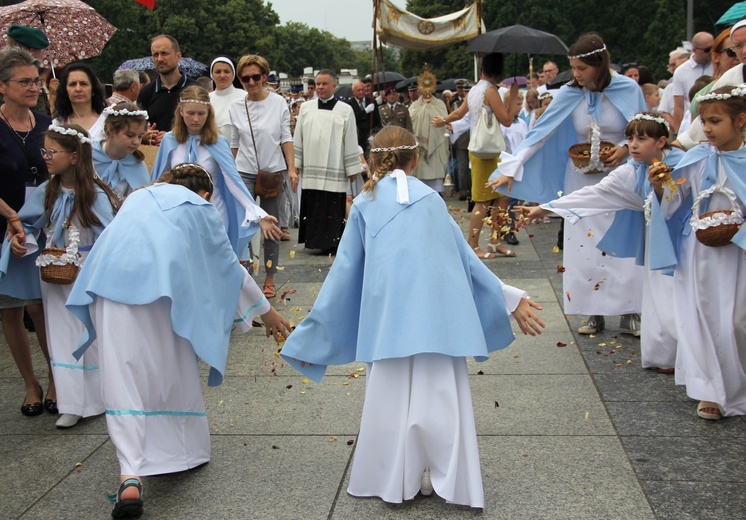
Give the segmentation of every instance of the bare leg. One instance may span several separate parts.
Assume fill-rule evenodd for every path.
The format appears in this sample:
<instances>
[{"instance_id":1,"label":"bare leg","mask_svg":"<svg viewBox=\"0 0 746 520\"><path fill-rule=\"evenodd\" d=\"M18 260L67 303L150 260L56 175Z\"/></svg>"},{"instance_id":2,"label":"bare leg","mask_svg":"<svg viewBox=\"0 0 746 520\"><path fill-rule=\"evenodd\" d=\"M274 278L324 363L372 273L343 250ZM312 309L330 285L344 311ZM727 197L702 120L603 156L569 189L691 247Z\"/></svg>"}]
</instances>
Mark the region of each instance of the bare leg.
<instances>
[{"instance_id":1,"label":"bare leg","mask_svg":"<svg viewBox=\"0 0 746 520\"><path fill-rule=\"evenodd\" d=\"M501 228L507 223L503 222L503 221L507 212L510 197L504 196L493 202L491 217L493 224L489 239L489 249L504 254L508 251L504 246L501 246L502 236Z\"/></svg>"},{"instance_id":2,"label":"bare leg","mask_svg":"<svg viewBox=\"0 0 746 520\"><path fill-rule=\"evenodd\" d=\"M485 251L479 248L479 237L484 223L484 219L487 215L489 204L488 202L476 202L470 216L468 239L468 243L480 258L484 257Z\"/></svg>"},{"instance_id":3,"label":"bare leg","mask_svg":"<svg viewBox=\"0 0 746 520\"><path fill-rule=\"evenodd\" d=\"M46 332L46 326L44 316L43 304L34 304L26 307L26 310L33 321L38 342L47 362L49 378L49 383L47 393L47 399L56 400L56 392L48 347Z\"/></svg>"},{"instance_id":4,"label":"bare leg","mask_svg":"<svg viewBox=\"0 0 746 520\"><path fill-rule=\"evenodd\" d=\"M2 328L15 362L24 381L26 393L24 404L31 404L39 402L39 382L34 372L33 367L28 336L23 323L23 307L15 307L17 308L0 309L0 317L2 320Z\"/></svg>"}]
</instances>

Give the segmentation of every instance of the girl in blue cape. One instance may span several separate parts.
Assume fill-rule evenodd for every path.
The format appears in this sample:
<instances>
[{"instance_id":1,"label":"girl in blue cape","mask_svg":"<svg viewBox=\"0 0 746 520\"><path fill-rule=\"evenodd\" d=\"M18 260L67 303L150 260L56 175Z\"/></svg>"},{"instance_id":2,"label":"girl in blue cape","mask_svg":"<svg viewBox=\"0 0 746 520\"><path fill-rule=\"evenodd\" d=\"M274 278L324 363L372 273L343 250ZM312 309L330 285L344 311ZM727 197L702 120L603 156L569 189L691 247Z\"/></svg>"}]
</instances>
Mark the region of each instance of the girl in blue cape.
<instances>
[{"instance_id":1,"label":"girl in blue cape","mask_svg":"<svg viewBox=\"0 0 746 520\"><path fill-rule=\"evenodd\" d=\"M553 213L560 215L573 225L590 216L616 211L614 221L597 246L612 263L615 258L634 258L638 264L649 266L650 238L648 231L652 198L652 188L648 178L648 169L654 161L660 161L668 168L674 168L684 155L680 149L671 149L668 141L670 134L668 126L664 119L652 113L645 112L634 115L625 129L631 160L615 169L598 183L584 188L536 207L517 207L529 221ZM673 372L676 358L677 335L671 304L673 296L673 278L658 270L646 269L646 279L643 286L642 311L645 318L641 327L641 349L642 367L655 368L667 373ZM565 273L572 272L574 265L564 265ZM597 280L601 286L604 280Z\"/></svg>"},{"instance_id":2,"label":"girl in blue cape","mask_svg":"<svg viewBox=\"0 0 746 520\"><path fill-rule=\"evenodd\" d=\"M483 509L484 501L477 442L465 356L484 361L492 351L507 347L514 339L509 320L512 313L524 334L538 335L544 324L533 311L542 307L526 298L523 291L502 283L477 257L436 192L411 175L417 164L417 142L411 133L398 126L387 126L376 135L370 153L376 173L354 201L335 260L311 312L296 329L281 351L284 360L318 383L329 365L340 365L356 361L369 362L363 415L348 490L353 496L376 496L394 504L411 499L421 490L425 495L434 491L449 502Z\"/></svg>"},{"instance_id":3,"label":"girl in blue cape","mask_svg":"<svg viewBox=\"0 0 746 520\"><path fill-rule=\"evenodd\" d=\"M520 200L545 203L584 187L598 183L610 170L623 162L628 154L624 130L631 117L647 108L638 84L629 78L618 75L610 70L610 57L602 38L593 32L582 36L570 49L568 56L573 73L573 80L561 88L514 154L501 153L501 162L490 178L489 185ZM639 314L642 306L643 269L630 258L616 258L612 262L595 247L614 220L614 213L604 213L583 220L580 224L565 226L563 244L564 265L574 267L563 275L563 290L569 297L563 298L564 310L567 315L583 314L592 316L578 331L584 335L602 331L605 326L603 316L621 315L620 332L640 336ZM568 156L570 146L584 142L591 142L590 165L581 169L576 168ZM599 153L602 139L615 145L605 154ZM594 290L597 280L605 280L600 289ZM604 172L591 174L585 172L599 169Z\"/></svg>"},{"instance_id":4,"label":"girl in blue cape","mask_svg":"<svg viewBox=\"0 0 746 520\"><path fill-rule=\"evenodd\" d=\"M39 266L55 264L58 260L50 255L39 255L33 264L29 260L45 247L67 248L68 260L78 265L84 261L93 244L103 230L112 220L119 200L109 187L96 177L92 161L91 140L84 129L76 125L52 126L46 131L44 148L40 151L45 159L51 178L34 191L19 213L24 227L24 234L17 234L4 244L0 271L11 276L16 269L27 269L30 275L39 278ZM55 383L58 411L63 414L56 422L58 428L71 428L83 417L95 416L104 412L98 361L98 349L94 346L80 361L71 356L84 329L64 307L72 286L51 284L41 281L40 289L45 310L45 319L50 356ZM18 259L9 260L9 251Z\"/></svg>"},{"instance_id":5,"label":"girl in blue cape","mask_svg":"<svg viewBox=\"0 0 746 520\"><path fill-rule=\"evenodd\" d=\"M744 145L744 132L746 128L746 85L721 87L699 98L700 116L708 142L688 150L673 175L686 180L673 195L654 169L650 171L649 178L655 189L651 230L657 247L650 252L655 265L662 268L675 267L673 296L672 300L678 336L675 383L686 386L687 396L698 401L697 414L704 419L718 420L722 416L746 415L746 253L746 229L740 228L729 244L722 247L711 247L700 242L695 231L721 224L743 225L746 200L746 149ZM667 218L669 226L656 235L653 227L658 212ZM676 218L681 205L691 217L689 221ZM716 210L733 211L729 216L723 213L705 215Z\"/></svg>"},{"instance_id":6,"label":"girl in blue cape","mask_svg":"<svg viewBox=\"0 0 746 520\"><path fill-rule=\"evenodd\" d=\"M138 149L147 128L147 111L139 110L137 106L131 103L121 102L113 106L105 108L103 113L107 116L104 125L105 139L93 143L93 158L94 166L99 177L108 184L121 200L127 197L133 190L150 184L150 177L147 167L144 162L144 154Z\"/></svg>"},{"instance_id":7,"label":"girl in blue cape","mask_svg":"<svg viewBox=\"0 0 746 520\"><path fill-rule=\"evenodd\" d=\"M154 181L178 163L196 163L207 169L216 187L210 201L218 210L235 253L243 261L249 260L249 242L260 227L265 238L279 240L281 235L276 218L269 215L257 205L238 173L227 139L219 134L208 92L201 87L194 86L184 89L180 94L180 100L175 113L173 130L165 134L161 142L150 177Z\"/></svg>"},{"instance_id":8,"label":"girl in blue cape","mask_svg":"<svg viewBox=\"0 0 746 520\"><path fill-rule=\"evenodd\" d=\"M110 497L115 506L112 515L116 518L139 515L143 509L141 476L178 472L199 466L210 461L210 438L201 387L198 356L211 367L207 385L219 385L223 379L231 330L234 325L247 333L254 317L261 314L268 335L273 332L276 338L289 335L289 324L275 311L238 260L222 227L221 217L208 200L215 189L209 174L200 165L186 164L165 173L158 183L131 193L111 225L100 237L79 274L66 305L86 328L75 356L84 355L92 341L98 341L107 427L120 463L120 488Z\"/></svg>"}]
</instances>

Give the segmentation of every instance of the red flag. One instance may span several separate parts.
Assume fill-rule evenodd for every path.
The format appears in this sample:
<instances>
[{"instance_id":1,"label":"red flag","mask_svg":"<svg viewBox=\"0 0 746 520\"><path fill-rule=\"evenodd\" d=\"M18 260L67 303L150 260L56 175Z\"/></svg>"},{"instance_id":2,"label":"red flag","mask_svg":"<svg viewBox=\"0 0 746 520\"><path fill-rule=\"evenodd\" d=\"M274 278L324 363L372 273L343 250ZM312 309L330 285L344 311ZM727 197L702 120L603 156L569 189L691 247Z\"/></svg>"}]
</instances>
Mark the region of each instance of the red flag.
<instances>
[{"instance_id":1,"label":"red flag","mask_svg":"<svg viewBox=\"0 0 746 520\"><path fill-rule=\"evenodd\" d=\"M135 0L136 2L141 4L147 7L151 10L153 10L155 5L155 0Z\"/></svg>"}]
</instances>

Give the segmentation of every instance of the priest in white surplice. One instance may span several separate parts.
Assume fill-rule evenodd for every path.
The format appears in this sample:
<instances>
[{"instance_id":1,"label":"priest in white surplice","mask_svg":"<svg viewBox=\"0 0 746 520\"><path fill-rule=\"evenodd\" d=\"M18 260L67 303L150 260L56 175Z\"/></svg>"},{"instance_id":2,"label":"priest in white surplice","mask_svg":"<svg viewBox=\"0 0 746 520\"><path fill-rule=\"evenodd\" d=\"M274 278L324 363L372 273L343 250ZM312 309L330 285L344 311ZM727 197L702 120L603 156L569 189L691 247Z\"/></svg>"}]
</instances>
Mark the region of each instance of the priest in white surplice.
<instances>
[{"instance_id":1,"label":"priest in white surplice","mask_svg":"<svg viewBox=\"0 0 746 520\"><path fill-rule=\"evenodd\" d=\"M362 170L358 151L357 130L353 111L349 105L334 98L337 79L333 71L323 70L316 74L316 91L319 99L304 103L301 107L294 137L295 163L301 176L302 186L300 216L299 243L305 243L307 249L319 249L331 252L336 250L343 231L346 202L347 184Z\"/></svg>"}]
</instances>

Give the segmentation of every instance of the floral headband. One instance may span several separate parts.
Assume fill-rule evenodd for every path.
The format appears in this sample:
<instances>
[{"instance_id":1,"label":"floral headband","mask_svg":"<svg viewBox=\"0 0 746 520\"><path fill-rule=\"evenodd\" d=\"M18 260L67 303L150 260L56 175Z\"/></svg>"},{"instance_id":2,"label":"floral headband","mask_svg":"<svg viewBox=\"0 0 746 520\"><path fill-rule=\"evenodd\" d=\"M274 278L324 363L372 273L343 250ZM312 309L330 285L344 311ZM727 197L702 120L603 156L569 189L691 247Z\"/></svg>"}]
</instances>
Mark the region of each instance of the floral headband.
<instances>
[{"instance_id":1,"label":"floral headband","mask_svg":"<svg viewBox=\"0 0 746 520\"><path fill-rule=\"evenodd\" d=\"M553 99L553 94L550 92L546 91L542 93L538 96L539 101L540 100L549 99Z\"/></svg>"},{"instance_id":2,"label":"floral headband","mask_svg":"<svg viewBox=\"0 0 746 520\"><path fill-rule=\"evenodd\" d=\"M704 101L715 100L724 100L728 99L732 97L746 97L746 84L741 84L733 89L730 93L710 93L703 95L697 96L696 100L700 103Z\"/></svg>"},{"instance_id":3,"label":"floral headband","mask_svg":"<svg viewBox=\"0 0 746 520\"><path fill-rule=\"evenodd\" d=\"M190 99L180 98L179 101L181 103L194 103L206 105L211 105L211 101L204 101L196 99Z\"/></svg>"},{"instance_id":4,"label":"floral headband","mask_svg":"<svg viewBox=\"0 0 746 520\"><path fill-rule=\"evenodd\" d=\"M86 144L91 144L93 141L82 133L72 128L67 128L59 126L53 124L49 126L48 131L52 131L64 135L76 136L81 143Z\"/></svg>"},{"instance_id":5,"label":"floral headband","mask_svg":"<svg viewBox=\"0 0 746 520\"><path fill-rule=\"evenodd\" d=\"M568 59L577 59L586 57L599 53L606 51L607 48L605 44L600 48L587 53L575 55L568 55Z\"/></svg>"},{"instance_id":6,"label":"floral headband","mask_svg":"<svg viewBox=\"0 0 746 520\"><path fill-rule=\"evenodd\" d=\"M383 148L374 148L369 151L372 153L378 153L395 151L400 150L412 150L417 149L419 145L417 144L411 146L403 145L395 147Z\"/></svg>"},{"instance_id":7,"label":"floral headband","mask_svg":"<svg viewBox=\"0 0 746 520\"><path fill-rule=\"evenodd\" d=\"M147 121L148 117L148 112L144 110L137 110L133 111L123 108L116 110L111 106L104 108L103 113L109 116L123 116L144 117Z\"/></svg>"},{"instance_id":8,"label":"floral headband","mask_svg":"<svg viewBox=\"0 0 746 520\"><path fill-rule=\"evenodd\" d=\"M663 118L659 116L655 116L645 113L638 113L633 116L629 121L629 122L645 120L655 122L664 126L665 126L669 133L671 135L671 130L669 125L667 121Z\"/></svg>"}]
</instances>

